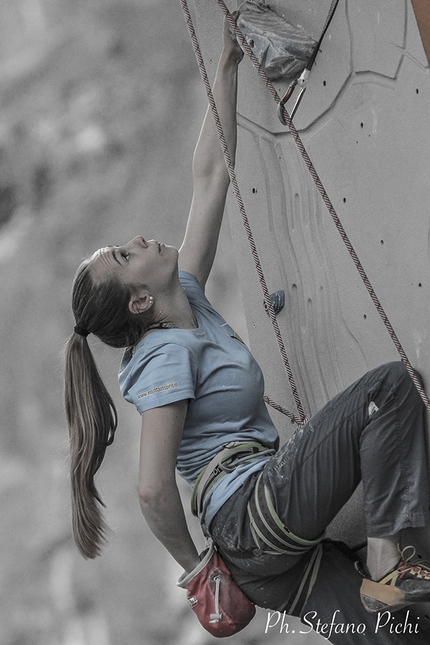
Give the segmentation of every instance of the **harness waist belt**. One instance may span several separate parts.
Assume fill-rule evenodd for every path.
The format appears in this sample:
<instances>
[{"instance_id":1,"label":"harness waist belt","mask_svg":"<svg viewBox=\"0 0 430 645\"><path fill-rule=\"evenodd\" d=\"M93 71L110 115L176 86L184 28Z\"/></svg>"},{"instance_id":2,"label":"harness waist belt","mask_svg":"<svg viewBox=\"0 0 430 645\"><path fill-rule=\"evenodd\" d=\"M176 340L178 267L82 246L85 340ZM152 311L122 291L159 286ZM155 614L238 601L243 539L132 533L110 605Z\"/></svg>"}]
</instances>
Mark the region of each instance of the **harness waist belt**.
<instances>
[{"instance_id":1,"label":"harness waist belt","mask_svg":"<svg viewBox=\"0 0 430 645\"><path fill-rule=\"evenodd\" d=\"M243 463L248 463L257 458L274 454L275 450L263 445L256 441L245 442L235 441L228 444L216 455L202 471L199 475L194 485L191 500L191 509L194 516L201 517L209 499L207 495L216 483L217 483L226 475L233 472L237 466Z\"/></svg>"}]
</instances>

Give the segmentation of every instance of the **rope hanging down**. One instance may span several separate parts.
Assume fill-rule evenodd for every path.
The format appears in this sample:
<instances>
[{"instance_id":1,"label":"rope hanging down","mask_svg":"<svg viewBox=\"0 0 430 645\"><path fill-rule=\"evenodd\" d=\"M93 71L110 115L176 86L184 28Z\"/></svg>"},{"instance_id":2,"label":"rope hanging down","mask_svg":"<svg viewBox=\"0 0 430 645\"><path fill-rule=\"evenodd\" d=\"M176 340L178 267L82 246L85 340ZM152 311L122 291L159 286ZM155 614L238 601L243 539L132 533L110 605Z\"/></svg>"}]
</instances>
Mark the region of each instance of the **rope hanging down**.
<instances>
[{"instance_id":1,"label":"rope hanging down","mask_svg":"<svg viewBox=\"0 0 430 645\"><path fill-rule=\"evenodd\" d=\"M183 10L202 78L206 89L220 139L233 188L244 222L266 303L275 332L284 362L297 408L301 417L301 424L306 420L293 378L275 315L270 300L269 295L251 231L235 176L211 90L200 49L186 0L181 0ZM283 118L288 127L318 190L330 214L339 233L349 252L359 274L403 362L429 413L430 413L430 402L378 298L346 232L306 150L302 141L284 105L281 108ZM245 39L236 24L223 0L217 1L244 50L250 58L277 105L282 101L279 95ZM295 416L287 411L283 412L296 422Z\"/></svg>"},{"instance_id":2,"label":"rope hanging down","mask_svg":"<svg viewBox=\"0 0 430 645\"><path fill-rule=\"evenodd\" d=\"M315 183L340 235L373 302L403 362L429 413L430 413L430 402L388 318L376 294L349 238L321 181L290 116L284 106L281 106L283 117L290 130L296 144ZM223 0L216 0L226 16L239 41L250 58L275 101L278 105L281 100L275 88L249 46L236 24Z\"/></svg>"},{"instance_id":3,"label":"rope hanging down","mask_svg":"<svg viewBox=\"0 0 430 645\"><path fill-rule=\"evenodd\" d=\"M266 398L267 402L281 411L293 421L298 424L304 424L308 418L303 409L294 379L276 317L270 298L269 292L263 272L249 222L245 209L231 158L228 149L205 66L192 20L186 0L180 0L195 54L215 123L233 190L237 201L251 249L252 254L267 308L287 375L297 410L301 418L298 418L289 411Z\"/></svg>"}]
</instances>

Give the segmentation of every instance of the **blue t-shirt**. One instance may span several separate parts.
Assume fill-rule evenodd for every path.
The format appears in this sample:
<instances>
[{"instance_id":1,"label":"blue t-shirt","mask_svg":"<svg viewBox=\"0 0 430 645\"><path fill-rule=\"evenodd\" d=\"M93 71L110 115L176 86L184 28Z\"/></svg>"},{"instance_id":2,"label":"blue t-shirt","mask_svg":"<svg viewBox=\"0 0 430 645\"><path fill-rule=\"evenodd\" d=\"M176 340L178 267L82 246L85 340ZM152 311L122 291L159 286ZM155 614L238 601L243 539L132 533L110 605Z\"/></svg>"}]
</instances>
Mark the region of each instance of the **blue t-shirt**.
<instances>
[{"instance_id":1,"label":"blue t-shirt","mask_svg":"<svg viewBox=\"0 0 430 645\"><path fill-rule=\"evenodd\" d=\"M196 278L189 273L180 271L179 276L198 324L197 329L160 329L149 334L133 348L125 351L119 375L120 388L125 399L135 405L140 412L185 399L190 400L177 460L178 471L192 487L202 470L225 445L232 441L258 441L270 448L278 446L278 434L263 402L264 384L262 372L249 350L222 317L212 308ZM262 468L268 457L263 457L248 464L242 464L232 473L225 476L213 488L204 519L207 526L223 503L235 492L250 474Z\"/></svg>"}]
</instances>

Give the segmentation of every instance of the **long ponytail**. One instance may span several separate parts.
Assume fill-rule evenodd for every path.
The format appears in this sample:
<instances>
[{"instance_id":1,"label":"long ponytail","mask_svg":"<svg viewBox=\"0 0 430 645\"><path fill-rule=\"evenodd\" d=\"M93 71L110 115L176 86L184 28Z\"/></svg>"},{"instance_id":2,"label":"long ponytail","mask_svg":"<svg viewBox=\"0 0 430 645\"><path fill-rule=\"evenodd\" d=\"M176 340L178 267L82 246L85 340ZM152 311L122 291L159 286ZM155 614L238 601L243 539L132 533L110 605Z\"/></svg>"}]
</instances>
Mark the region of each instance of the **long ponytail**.
<instances>
[{"instance_id":1,"label":"long ponytail","mask_svg":"<svg viewBox=\"0 0 430 645\"><path fill-rule=\"evenodd\" d=\"M81 554L86 558L94 558L101 554L101 547L106 537L107 528L102 511L104 504L95 485L94 478L102 463L107 447L113 442L118 420L114 403L103 382L93 357L86 335L75 331L67 341L64 356L65 380L65 408L69 430L72 513L72 527L74 539ZM97 335L102 341L113 347L124 347L137 344L145 330L145 325L139 316L131 314L127 308L132 289L113 277L98 284L92 279L89 261L85 261L79 268L73 285L72 306L76 321L81 330Z\"/></svg>"},{"instance_id":2,"label":"long ponytail","mask_svg":"<svg viewBox=\"0 0 430 645\"><path fill-rule=\"evenodd\" d=\"M94 558L101 553L101 545L105 541L106 527L101 510L103 504L94 482L94 478L102 463L107 446L112 443L117 425L117 414L113 401L102 381L86 338L75 333L70 337L65 350L65 401L66 415L69 427L70 461L72 505L72 528L75 541L82 555L87 558Z\"/></svg>"}]
</instances>

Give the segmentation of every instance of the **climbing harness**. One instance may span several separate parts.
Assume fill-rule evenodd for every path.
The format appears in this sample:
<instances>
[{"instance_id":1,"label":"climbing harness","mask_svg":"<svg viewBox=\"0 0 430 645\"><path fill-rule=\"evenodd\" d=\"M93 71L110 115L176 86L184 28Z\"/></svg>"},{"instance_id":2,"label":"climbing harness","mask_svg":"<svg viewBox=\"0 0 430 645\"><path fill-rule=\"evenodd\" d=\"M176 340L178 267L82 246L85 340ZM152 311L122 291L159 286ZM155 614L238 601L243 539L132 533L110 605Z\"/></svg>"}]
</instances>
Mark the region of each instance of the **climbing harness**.
<instances>
[{"instance_id":1,"label":"climbing harness","mask_svg":"<svg viewBox=\"0 0 430 645\"><path fill-rule=\"evenodd\" d=\"M209 493L215 484L216 484L226 475L233 472L240 464L249 463L255 459L265 456L270 456L274 454L275 450L267 447L256 441L250 442L245 442L235 441L228 444L216 455L202 471L199 475L194 485L191 500L191 509L194 516L203 517L210 497Z\"/></svg>"},{"instance_id":2,"label":"climbing harness","mask_svg":"<svg viewBox=\"0 0 430 645\"><path fill-rule=\"evenodd\" d=\"M301 557L306 553L312 551L311 556L302 575L299 586L288 601L288 613L299 615L304 607L316 581L323 553L322 541L325 537L325 533L312 540L308 540L300 537L291 532L283 523L277 513L269 490L262 480L263 473L259 474L253 493L248 501L247 510L251 532L255 543L262 553L273 556L291 555ZM280 610L287 609L283 606Z\"/></svg>"},{"instance_id":3,"label":"climbing harness","mask_svg":"<svg viewBox=\"0 0 430 645\"><path fill-rule=\"evenodd\" d=\"M320 542L315 548L303 574L299 587L284 606L279 610L284 611L288 614L301 616L318 576L320 566L323 554L323 546Z\"/></svg>"},{"instance_id":4,"label":"climbing harness","mask_svg":"<svg viewBox=\"0 0 430 645\"><path fill-rule=\"evenodd\" d=\"M248 55L276 103L284 121L288 127L316 186L351 257L362 280L405 366L429 413L430 413L430 402L373 288L367 275L326 191L286 108L271 81L266 74L247 42L238 28L235 21L223 0L217 0L218 4L224 13L242 48ZM201 52L188 6L187 0L180 0L199 68L206 91L223 152L233 191L237 201L248 239L267 308L287 374L290 386L300 418L278 405L276 409L280 410L299 425L303 425L308 418L304 412L291 369L283 341L272 305L256 247L237 181L234 169L228 149ZM337 3L332 1L333 14ZM327 31L328 25L326 20L326 25L322 35ZM272 404L271 400L265 397L267 403Z\"/></svg>"},{"instance_id":5,"label":"climbing harness","mask_svg":"<svg viewBox=\"0 0 430 645\"><path fill-rule=\"evenodd\" d=\"M247 506L247 510L250 522L251 532L256 546L261 549L264 553L276 556L285 554L292 555L299 555L308 551L322 541L325 536L325 533L313 540L307 540L292 533L282 522L277 513L269 490L262 480L263 473L260 473Z\"/></svg>"},{"instance_id":6,"label":"climbing harness","mask_svg":"<svg viewBox=\"0 0 430 645\"><path fill-rule=\"evenodd\" d=\"M325 536L325 532L314 540L308 540L296 535L285 526L278 515L269 490L262 480L262 474L260 471L253 492L248 502L247 507L251 533L256 549L268 555L275 556L289 555L301 557L307 552L312 551L298 588L289 600L289 610L299 612L306 602L311 592L318 573L323 548L321 543ZM255 459L273 455L276 450L264 446L258 442L237 442L230 443L214 457L199 475L193 489L191 501L191 508L194 515L200 518L203 532L210 541L209 533L203 522L212 489L224 476L232 472L240 464L249 463ZM182 581L179 585L187 588L191 594L188 583L196 576L197 570L187 578L187 585ZM205 580L205 584L201 587L206 595L211 593L207 588L211 583ZM215 586L215 607L217 604L217 594L218 586ZM200 616L199 618L207 630L208 628ZM220 615L216 609L213 616ZM197 593L194 587L193 594Z\"/></svg>"}]
</instances>

